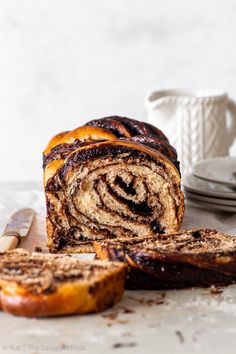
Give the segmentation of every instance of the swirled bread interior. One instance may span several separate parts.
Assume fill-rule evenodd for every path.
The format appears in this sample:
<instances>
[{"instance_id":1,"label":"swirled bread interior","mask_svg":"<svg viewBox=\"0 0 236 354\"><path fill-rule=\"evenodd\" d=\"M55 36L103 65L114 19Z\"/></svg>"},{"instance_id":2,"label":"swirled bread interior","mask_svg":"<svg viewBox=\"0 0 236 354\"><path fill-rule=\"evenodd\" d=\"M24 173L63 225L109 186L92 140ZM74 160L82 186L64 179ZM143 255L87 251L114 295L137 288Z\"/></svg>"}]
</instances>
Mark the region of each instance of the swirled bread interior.
<instances>
[{"instance_id":1,"label":"swirled bread interior","mask_svg":"<svg viewBox=\"0 0 236 354\"><path fill-rule=\"evenodd\" d=\"M69 139L66 134L60 144L56 139L56 146L52 148L52 141L49 144L51 151L44 155L44 178L47 206L47 218L48 244L51 252L89 252L94 250L92 244L93 240L116 239L123 237L138 237L143 236L150 237L157 233L178 232L182 221L184 210L184 200L180 185L180 175L178 169L177 156L175 150L169 145L168 140L158 129L147 124L125 118L115 117L110 117L99 120L89 122L85 128L76 129L74 133L70 132ZM150 135L133 135L147 132ZM75 141L71 138L76 135ZM105 135L104 130L108 131Z\"/></svg>"}]
</instances>

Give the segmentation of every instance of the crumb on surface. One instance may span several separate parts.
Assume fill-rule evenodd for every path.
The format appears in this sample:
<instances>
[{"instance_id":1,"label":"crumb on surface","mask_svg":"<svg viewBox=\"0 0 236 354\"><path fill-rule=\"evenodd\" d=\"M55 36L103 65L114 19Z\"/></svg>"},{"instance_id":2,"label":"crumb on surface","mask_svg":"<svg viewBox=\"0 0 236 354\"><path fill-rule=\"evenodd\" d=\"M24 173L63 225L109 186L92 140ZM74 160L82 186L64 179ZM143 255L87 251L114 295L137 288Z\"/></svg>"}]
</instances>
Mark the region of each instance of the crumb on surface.
<instances>
[{"instance_id":1,"label":"crumb on surface","mask_svg":"<svg viewBox=\"0 0 236 354\"><path fill-rule=\"evenodd\" d=\"M122 343L117 342L116 344L115 342L112 346L112 348L116 349L119 348L129 347L133 347L137 346L137 343L133 342Z\"/></svg>"},{"instance_id":2,"label":"crumb on surface","mask_svg":"<svg viewBox=\"0 0 236 354\"><path fill-rule=\"evenodd\" d=\"M37 246L35 248L35 252L42 252L43 251L42 248L43 247Z\"/></svg>"},{"instance_id":3,"label":"crumb on surface","mask_svg":"<svg viewBox=\"0 0 236 354\"><path fill-rule=\"evenodd\" d=\"M184 343L184 337L181 331L180 330L176 330L178 331L175 331L175 333L177 336L180 342L180 343Z\"/></svg>"}]
</instances>

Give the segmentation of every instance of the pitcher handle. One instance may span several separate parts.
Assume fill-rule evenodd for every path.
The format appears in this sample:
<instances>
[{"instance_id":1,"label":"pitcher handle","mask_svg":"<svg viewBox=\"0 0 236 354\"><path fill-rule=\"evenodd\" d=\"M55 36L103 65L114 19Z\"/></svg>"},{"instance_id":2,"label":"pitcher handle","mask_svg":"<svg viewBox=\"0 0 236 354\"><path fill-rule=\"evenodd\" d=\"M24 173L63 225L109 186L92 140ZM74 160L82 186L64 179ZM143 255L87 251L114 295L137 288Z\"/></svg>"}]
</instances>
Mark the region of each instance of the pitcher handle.
<instances>
[{"instance_id":1,"label":"pitcher handle","mask_svg":"<svg viewBox=\"0 0 236 354\"><path fill-rule=\"evenodd\" d=\"M229 135L230 143L231 146L236 136L236 104L233 99L228 98L227 104L227 108L230 114L230 121L227 127Z\"/></svg>"}]
</instances>

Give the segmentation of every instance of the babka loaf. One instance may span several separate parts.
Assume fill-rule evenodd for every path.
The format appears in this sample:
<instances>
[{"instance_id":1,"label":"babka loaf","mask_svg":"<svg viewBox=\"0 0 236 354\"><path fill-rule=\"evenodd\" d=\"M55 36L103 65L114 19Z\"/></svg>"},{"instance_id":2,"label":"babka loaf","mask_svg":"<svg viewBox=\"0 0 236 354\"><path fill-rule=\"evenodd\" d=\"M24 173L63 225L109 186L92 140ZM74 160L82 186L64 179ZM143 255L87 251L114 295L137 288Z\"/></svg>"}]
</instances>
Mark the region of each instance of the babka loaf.
<instances>
[{"instance_id":1,"label":"babka loaf","mask_svg":"<svg viewBox=\"0 0 236 354\"><path fill-rule=\"evenodd\" d=\"M25 250L19 249L0 254L0 308L4 311L16 315L30 317L36 317L55 316L78 313L79 314L102 311L116 303L121 299L123 293L125 278L125 267L122 263L117 263L98 261L82 261L66 255L57 255L37 253L31 253Z\"/></svg>"},{"instance_id":2,"label":"babka loaf","mask_svg":"<svg viewBox=\"0 0 236 354\"><path fill-rule=\"evenodd\" d=\"M60 133L51 140L44 152L44 180L47 208L47 221L48 247L51 252L71 253L84 252L93 252L93 240L118 239L122 237L133 238L142 236L151 237L157 233L167 233L179 231L184 211L184 199L180 184L179 166L175 149L170 145L167 138L160 130L149 124L126 118L118 117L109 117L91 121L84 126L69 132Z\"/></svg>"},{"instance_id":3,"label":"babka loaf","mask_svg":"<svg viewBox=\"0 0 236 354\"><path fill-rule=\"evenodd\" d=\"M201 230L184 231L180 233L175 233L167 235L157 235L151 238L121 239L118 241L108 240L101 242L94 242L94 247L96 252L97 258L104 260L126 262L129 266L126 286L129 288L144 289L166 289L183 288L197 286L224 285L234 283L236 279L236 237L223 234L215 230L207 229L199 229Z\"/></svg>"}]
</instances>

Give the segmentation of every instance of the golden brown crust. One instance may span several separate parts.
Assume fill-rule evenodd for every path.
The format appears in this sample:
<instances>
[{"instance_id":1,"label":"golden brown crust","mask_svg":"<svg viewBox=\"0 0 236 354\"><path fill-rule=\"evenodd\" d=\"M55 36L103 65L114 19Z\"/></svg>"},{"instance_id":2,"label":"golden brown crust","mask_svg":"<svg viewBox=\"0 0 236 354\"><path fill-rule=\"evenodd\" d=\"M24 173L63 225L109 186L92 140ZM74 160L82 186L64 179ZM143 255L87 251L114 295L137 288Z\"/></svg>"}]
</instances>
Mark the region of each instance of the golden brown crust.
<instances>
[{"instance_id":1,"label":"golden brown crust","mask_svg":"<svg viewBox=\"0 0 236 354\"><path fill-rule=\"evenodd\" d=\"M92 280L88 279L80 279L71 281L67 280L59 282L52 291L44 292L37 292L30 290L30 283L22 284L15 280L14 274L10 275L12 279L2 279L0 273L0 285L1 289L0 304L0 309L17 316L36 317L42 317L57 316L73 314L81 314L102 311L120 301L123 293L126 267L119 264L115 264L107 263L107 270L105 270L98 275L93 277ZM93 261L94 267L100 261ZM54 255L50 255L51 259Z\"/></svg>"},{"instance_id":2,"label":"golden brown crust","mask_svg":"<svg viewBox=\"0 0 236 354\"><path fill-rule=\"evenodd\" d=\"M108 249L106 242L105 244L102 242L94 241L93 246L94 250L96 254L96 259L105 260L111 260L109 253L109 247ZM125 262L125 254L123 252L124 256L123 259Z\"/></svg>"},{"instance_id":3,"label":"golden brown crust","mask_svg":"<svg viewBox=\"0 0 236 354\"><path fill-rule=\"evenodd\" d=\"M116 136L113 134L101 128L84 126L71 131L66 135L63 138L60 142L60 144L68 143L72 143L77 139L81 141L87 141L108 140L115 140Z\"/></svg>"},{"instance_id":4,"label":"golden brown crust","mask_svg":"<svg viewBox=\"0 0 236 354\"><path fill-rule=\"evenodd\" d=\"M71 131L68 131L62 132L54 136L49 142L47 146L43 152L44 155L48 155L53 148L60 144L71 144L76 140L80 140L81 142L86 141L112 140L116 139L116 137L113 133L109 132L104 129L95 127L84 126L75 129Z\"/></svg>"},{"instance_id":5,"label":"golden brown crust","mask_svg":"<svg viewBox=\"0 0 236 354\"><path fill-rule=\"evenodd\" d=\"M44 295L46 294L35 295L28 292L23 288L19 286L11 285L4 287L1 292L1 309L5 312L18 316L33 317L45 317L66 315L73 314L83 314L93 312L100 312L120 301L123 293L125 269L123 269L119 272L115 272L101 279L97 285L91 293L92 286L87 281L83 284L68 283L60 286L55 293Z\"/></svg>"},{"instance_id":6,"label":"golden brown crust","mask_svg":"<svg viewBox=\"0 0 236 354\"><path fill-rule=\"evenodd\" d=\"M45 167L44 172L44 185L45 187L49 179L53 177L59 169L63 166L64 162L64 160L55 160L53 161Z\"/></svg>"},{"instance_id":7,"label":"golden brown crust","mask_svg":"<svg viewBox=\"0 0 236 354\"><path fill-rule=\"evenodd\" d=\"M52 137L49 142L43 153L44 155L45 153L45 155L49 153L53 147L61 143L61 141L64 137L65 136L68 134L68 131L64 131L64 132L59 133Z\"/></svg>"}]
</instances>

